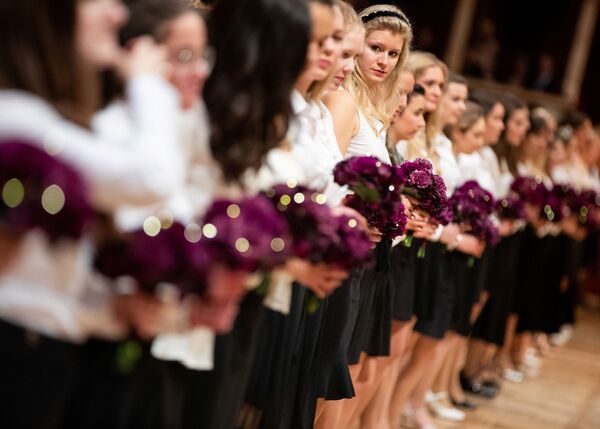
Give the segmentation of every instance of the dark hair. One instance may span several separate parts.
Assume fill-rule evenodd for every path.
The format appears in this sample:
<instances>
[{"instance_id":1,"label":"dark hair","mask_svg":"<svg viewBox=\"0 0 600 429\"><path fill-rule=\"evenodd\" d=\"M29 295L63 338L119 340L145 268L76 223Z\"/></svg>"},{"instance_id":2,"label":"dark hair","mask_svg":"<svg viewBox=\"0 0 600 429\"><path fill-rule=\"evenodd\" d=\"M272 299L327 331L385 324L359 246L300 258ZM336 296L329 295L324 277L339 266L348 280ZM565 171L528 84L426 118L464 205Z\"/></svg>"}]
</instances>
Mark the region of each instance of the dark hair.
<instances>
[{"instance_id":1,"label":"dark hair","mask_svg":"<svg viewBox=\"0 0 600 429\"><path fill-rule=\"evenodd\" d=\"M472 101L467 101L465 110L455 125L449 125L444 128L444 133L452 140L452 132L457 130L464 134L472 128L476 124L478 120L485 118L485 113L482 107L478 104Z\"/></svg>"},{"instance_id":2,"label":"dark hair","mask_svg":"<svg viewBox=\"0 0 600 429\"><path fill-rule=\"evenodd\" d=\"M407 94L407 103L409 103L414 96L425 96L425 91L424 87L419 84L415 84L412 91Z\"/></svg>"},{"instance_id":3,"label":"dark hair","mask_svg":"<svg viewBox=\"0 0 600 429\"><path fill-rule=\"evenodd\" d=\"M475 90L470 93L469 99L474 102L478 104L482 107L487 117L490 113L497 104L501 103L500 97L490 92L481 90Z\"/></svg>"},{"instance_id":4,"label":"dark hair","mask_svg":"<svg viewBox=\"0 0 600 429\"><path fill-rule=\"evenodd\" d=\"M122 43L137 37L144 35L151 35L159 42L163 41L167 35L166 29L166 24L170 21L175 19L187 12L195 10L189 4L181 0L124 0L125 5L128 7L130 14L129 22L124 26L120 32L120 38Z\"/></svg>"},{"instance_id":5,"label":"dark hair","mask_svg":"<svg viewBox=\"0 0 600 429\"><path fill-rule=\"evenodd\" d=\"M590 119L589 116L582 112L577 110L573 110L568 113L561 125L570 126L573 131L577 131L577 129L581 127L584 123Z\"/></svg>"},{"instance_id":6,"label":"dark hair","mask_svg":"<svg viewBox=\"0 0 600 429\"><path fill-rule=\"evenodd\" d=\"M502 94L501 101L505 109L504 122L505 128L497 144L492 147L500 161L506 161L509 169L513 175L518 175L517 166L519 159L519 148L510 145L506 140L507 125L509 120L516 110L527 108L527 106L525 102L515 95L511 93Z\"/></svg>"},{"instance_id":7,"label":"dark hair","mask_svg":"<svg viewBox=\"0 0 600 429\"><path fill-rule=\"evenodd\" d=\"M455 72L451 71L449 71L448 76L446 88L447 89L449 84L452 83L461 84L467 86L468 86L468 82L466 78L463 76Z\"/></svg>"},{"instance_id":8,"label":"dark hair","mask_svg":"<svg viewBox=\"0 0 600 429\"><path fill-rule=\"evenodd\" d=\"M169 22L188 12L196 10L190 4L181 0L123 0L129 11L130 18L126 25L120 30L119 36L121 45L125 46L130 40L141 36L148 35L154 37L158 42L162 42L168 35L168 26ZM109 70L102 73L102 106L106 106L117 97L123 96L124 92L124 85L122 81L114 72Z\"/></svg>"},{"instance_id":9,"label":"dark hair","mask_svg":"<svg viewBox=\"0 0 600 429\"><path fill-rule=\"evenodd\" d=\"M209 19L209 41L216 51L217 56L214 71L205 86L204 95L211 122L211 147L214 157L221 167L225 179L230 182L240 182L244 172L249 169L259 169L268 151L279 146L285 138L292 113L291 93L297 79L304 66L310 34L311 22L306 0L220 0L215 6Z\"/></svg>"},{"instance_id":10,"label":"dark hair","mask_svg":"<svg viewBox=\"0 0 600 429\"><path fill-rule=\"evenodd\" d=\"M76 14L77 0L40 1L36 0L1 0L0 8L0 88L22 90L36 95L47 101L66 117L83 125L88 125L92 115L96 109L99 95L96 74L93 70L87 70L78 57L75 39Z\"/></svg>"},{"instance_id":11,"label":"dark hair","mask_svg":"<svg viewBox=\"0 0 600 429\"><path fill-rule=\"evenodd\" d=\"M527 135L538 135L542 134L548 130L548 125L547 121L543 118L539 116L531 116L530 121L530 127L527 132Z\"/></svg>"}]
</instances>

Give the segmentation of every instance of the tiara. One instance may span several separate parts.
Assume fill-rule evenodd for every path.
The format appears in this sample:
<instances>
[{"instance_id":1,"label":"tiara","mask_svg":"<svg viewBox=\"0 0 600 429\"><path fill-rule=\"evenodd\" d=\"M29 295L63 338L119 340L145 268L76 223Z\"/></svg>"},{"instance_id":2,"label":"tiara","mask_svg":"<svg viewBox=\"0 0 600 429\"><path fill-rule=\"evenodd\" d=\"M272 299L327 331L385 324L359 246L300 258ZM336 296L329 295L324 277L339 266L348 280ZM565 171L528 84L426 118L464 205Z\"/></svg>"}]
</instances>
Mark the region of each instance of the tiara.
<instances>
[{"instance_id":1,"label":"tiara","mask_svg":"<svg viewBox=\"0 0 600 429\"><path fill-rule=\"evenodd\" d=\"M380 11L373 12L366 15L361 18L364 23L368 22L374 19L381 17L394 17L407 24L409 23L406 17L401 14L397 12L386 10L382 10Z\"/></svg>"}]
</instances>

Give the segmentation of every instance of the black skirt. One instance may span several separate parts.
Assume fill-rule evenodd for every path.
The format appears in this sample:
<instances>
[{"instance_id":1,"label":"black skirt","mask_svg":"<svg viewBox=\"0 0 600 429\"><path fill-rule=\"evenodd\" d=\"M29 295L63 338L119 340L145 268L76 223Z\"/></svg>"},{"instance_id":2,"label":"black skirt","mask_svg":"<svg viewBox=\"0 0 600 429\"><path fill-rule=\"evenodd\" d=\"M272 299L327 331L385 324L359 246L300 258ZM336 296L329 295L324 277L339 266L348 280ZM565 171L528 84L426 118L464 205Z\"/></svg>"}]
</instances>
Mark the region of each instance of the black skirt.
<instances>
[{"instance_id":1,"label":"black skirt","mask_svg":"<svg viewBox=\"0 0 600 429\"><path fill-rule=\"evenodd\" d=\"M329 400L337 400L356 396L348 368L348 351L358 312L359 305L360 283L365 267L363 266L352 271L349 277L327 300L324 312L318 349L319 357L319 373L317 391L317 396Z\"/></svg>"},{"instance_id":2,"label":"black skirt","mask_svg":"<svg viewBox=\"0 0 600 429\"><path fill-rule=\"evenodd\" d=\"M433 319L438 297L438 287L440 284L440 279L441 267L431 266L431 256L439 251L441 245L437 243L431 243L425 240L417 239L413 239L411 247L417 256L415 260L415 281L414 308L414 314L418 319L425 320L431 320Z\"/></svg>"},{"instance_id":3,"label":"black skirt","mask_svg":"<svg viewBox=\"0 0 600 429\"><path fill-rule=\"evenodd\" d=\"M309 305L317 299L310 291L295 282L292 287L292 297L289 314L285 315L266 309L266 316L262 324L256 357L246 395L246 405L243 410L239 427L274 428L286 427L291 428L313 427L318 383L318 357L317 349L322 317L328 300L321 301L318 306Z\"/></svg>"},{"instance_id":4,"label":"black skirt","mask_svg":"<svg viewBox=\"0 0 600 429\"><path fill-rule=\"evenodd\" d=\"M0 402L2 406L0 413L0 427L8 429L32 428L57 429L65 427L65 418L68 408L72 406L77 383L80 377L82 361L82 346L57 340L28 331L4 321L0 320Z\"/></svg>"},{"instance_id":5,"label":"black skirt","mask_svg":"<svg viewBox=\"0 0 600 429\"><path fill-rule=\"evenodd\" d=\"M262 318L263 308L263 297L250 292L241 303L240 310L233 329L229 334L217 336L215 343L214 369L210 371L196 371L187 369L178 364L167 363L169 379L167 385L176 390L183 389L181 428L186 429L206 428L211 429L231 429L234 425L243 401L254 360L258 330Z\"/></svg>"},{"instance_id":6,"label":"black skirt","mask_svg":"<svg viewBox=\"0 0 600 429\"><path fill-rule=\"evenodd\" d=\"M533 332L545 330L545 320L555 291L551 279L556 275L553 258L555 238L550 236L538 237L533 228L528 226L521 251L521 258L519 266L519 280L516 307L518 311L519 320L516 332Z\"/></svg>"},{"instance_id":7,"label":"black skirt","mask_svg":"<svg viewBox=\"0 0 600 429\"><path fill-rule=\"evenodd\" d=\"M561 293L560 306L560 325L571 325L575 323L575 310L577 303L578 294L581 288L578 276L578 270L583 266L584 243L573 239L569 237L565 237L565 246L566 260L565 273L568 283L566 291Z\"/></svg>"},{"instance_id":8,"label":"black skirt","mask_svg":"<svg viewBox=\"0 0 600 429\"><path fill-rule=\"evenodd\" d=\"M518 233L509 237L505 237L495 248L491 249L488 257L489 261L483 272L487 290L490 295L479 317L475 322L471 333L471 337L499 346L504 344L506 324L509 315L514 312L514 295L518 277L517 272L517 266L519 258L522 233Z\"/></svg>"},{"instance_id":9,"label":"black skirt","mask_svg":"<svg viewBox=\"0 0 600 429\"><path fill-rule=\"evenodd\" d=\"M469 336L471 329L471 323L470 319L473 306L478 299L481 292L480 287L479 277L482 261L471 256L458 252L453 252L448 255L449 259L449 264L455 288L455 300L450 327L450 329L460 335L465 337Z\"/></svg>"},{"instance_id":10,"label":"black skirt","mask_svg":"<svg viewBox=\"0 0 600 429\"><path fill-rule=\"evenodd\" d=\"M392 286L393 300L393 320L404 322L411 320L414 312L415 288L415 274L418 246L413 246L407 247L403 242L393 248L392 249L391 257L390 280Z\"/></svg>"},{"instance_id":11,"label":"black skirt","mask_svg":"<svg viewBox=\"0 0 600 429\"><path fill-rule=\"evenodd\" d=\"M386 241L378 244L375 250L375 266L365 269L360 282L359 309L349 347L348 356L348 361L350 365L358 364L361 351L373 356L389 355L389 349L391 330L391 312L392 308L389 275L389 260L391 243ZM386 340L386 328L389 333ZM386 327L389 321L389 328Z\"/></svg>"},{"instance_id":12,"label":"black skirt","mask_svg":"<svg viewBox=\"0 0 600 429\"><path fill-rule=\"evenodd\" d=\"M433 294L433 297L424 297L429 304L433 306L432 314L426 318L418 316L414 331L426 336L441 340L450 326L455 297L454 285L448 265L448 256L445 245L438 243L427 243L425 257L421 259L417 258L417 266L420 266L420 272L425 275L417 276L417 290L423 285L429 292Z\"/></svg>"}]
</instances>

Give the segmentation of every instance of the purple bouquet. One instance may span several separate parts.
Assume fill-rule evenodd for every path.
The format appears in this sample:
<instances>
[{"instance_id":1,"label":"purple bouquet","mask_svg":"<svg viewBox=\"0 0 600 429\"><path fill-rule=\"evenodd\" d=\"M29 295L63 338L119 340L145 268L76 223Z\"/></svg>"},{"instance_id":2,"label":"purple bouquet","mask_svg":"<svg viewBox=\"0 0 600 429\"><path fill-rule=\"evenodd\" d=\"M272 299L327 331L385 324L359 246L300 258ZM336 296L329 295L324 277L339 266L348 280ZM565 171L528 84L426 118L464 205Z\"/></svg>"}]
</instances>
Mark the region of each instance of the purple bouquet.
<instances>
[{"instance_id":1,"label":"purple bouquet","mask_svg":"<svg viewBox=\"0 0 600 429\"><path fill-rule=\"evenodd\" d=\"M118 240L109 241L100 247L96 255L95 267L98 271L110 278L116 278L127 275L135 279L139 288L147 293L154 293L156 286L160 283L169 283L175 285L183 296L189 293L202 293L206 285L210 263L210 259L205 247L190 241L186 238L185 227L179 223L174 223L170 228L161 230L157 235L151 236L140 230L123 236Z\"/></svg>"},{"instance_id":2,"label":"purple bouquet","mask_svg":"<svg viewBox=\"0 0 600 429\"><path fill-rule=\"evenodd\" d=\"M422 159L417 159L413 161L406 161L396 167L403 183L403 193L412 197L419 201L420 208L427 212L433 221L446 226L452 219L452 208L446 194L446 187L442 178L434 173L432 164L428 160Z\"/></svg>"},{"instance_id":3,"label":"purple bouquet","mask_svg":"<svg viewBox=\"0 0 600 429\"><path fill-rule=\"evenodd\" d=\"M541 217L552 222L559 222L563 217L563 206L560 194L557 189L548 189L539 177L528 177L520 176L515 179L511 185L511 192L522 200L523 204L528 204L536 207L541 210Z\"/></svg>"},{"instance_id":4,"label":"purple bouquet","mask_svg":"<svg viewBox=\"0 0 600 429\"><path fill-rule=\"evenodd\" d=\"M201 241L207 249L213 260L224 262L230 269L245 271L251 273L261 270L267 271L285 263L292 250L290 244L292 243L285 217L278 213L269 200L261 195L242 199L238 201L224 200L216 200L206 213L203 222L203 230L204 240Z\"/></svg>"},{"instance_id":5,"label":"purple bouquet","mask_svg":"<svg viewBox=\"0 0 600 429\"><path fill-rule=\"evenodd\" d=\"M345 215L341 215L336 218L337 224L337 233L338 239L332 242L327 251L325 256L325 260L347 270L351 269L369 260L372 256L372 244L366 231L360 228L356 219Z\"/></svg>"},{"instance_id":6,"label":"purple bouquet","mask_svg":"<svg viewBox=\"0 0 600 429\"><path fill-rule=\"evenodd\" d=\"M96 215L87 199L86 187L82 178L72 167L25 141L10 140L0 142L0 187L2 194L0 201L0 224L11 232L21 233L37 228L43 230L53 242L61 238L80 238Z\"/></svg>"},{"instance_id":7,"label":"purple bouquet","mask_svg":"<svg viewBox=\"0 0 600 429\"><path fill-rule=\"evenodd\" d=\"M597 193L592 190L588 190L578 191L569 185L565 184L556 184L553 189L553 194L562 201L563 216L575 215L580 224L590 227L594 227L597 220L594 214L600 205L600 200Z\"/></svg>"},{"instance_id":8,"label":"purple bouquet","mask_svg":"<svg viewBox=\"0 0 600 429\"><path fill-rule=\"evenodd\" d=\"M117 240L109 241L99 248L96 258L96 267L98 271L111 278L127 275L135 279L142 290L153 293L158 283L169 283L175 285L182 295L193 293L200 295L204 292L211 266L220 263L232 270L252 273L258 270L269 270L285 261L290 253L287 247L290 241L285 220L273 207L269 200L262 195L237 201L218 200L213 203L206 214L202 228L197 225L183 226L178 222L152 236L140 229Z\"/></svg>"},{"instance_id":9,"label":"purple bouquet","mask_svg":"<svg viewBox=\"0 0 600 429\"><path fill-rule=\"evenodd\" d=\"M286 220L292 237L292 246L294 255L300 258L308 260L314 263L326 263L333 264L345 269L349 269L369 259L371 255L371 245L368 235L363 230L359 228L356 220L346 216L335 217L327 205L319 203L319 194L302 186L292 187L285 185L277 185L265 193L272 203L276 207Z\"/></svg>"},{"instance_id":10,"label":"purple bouquet","mask_svg":"<svg viewBox=\"0 0 600 429\"><path fill-rule=\"evenodd\" d=\"M522 201L517 195L511 194L505 198L501 199L496 202L496 213L500 219L515 220L524 220L526 216L524 206Z\"/></svg>"},{"instance_id":11,"label":"purple bouquet","mask_svg":"<svg viewBox=\"0 0 600 429\"><path fill-rule=\"evenodd\" d=\"M468 181L455 190L450 200L451 202L454 214L454 222L466 225L469 233L475 236L489 245L496 245L499 241L499 234L497 229L490 218L495 209L495 202L492 194L479 186L477 182L473 181Z\"/></svg>"},{"instance_id":12,"label":"purple bouquet","mask_svg":"<svg viewBox=\"0 0 600 429\"><path fill-rule=\"evenodd\" d=\"M337 164L334 170L334 178L337 184L348 186L353 192L346 201L346 205L356 210L364 216L372 227L377 228L385 238L392 239L403 234L406 226L405 208L401 201L403 178L399 170L373 157L367 156L360 156L347 159Z\"/></svg>"},{"instance_id":13,"label":"purple bouquet","mask_svg":"<svg viewBox=\"0 0 600 429\"><path fill-rule=\"evenodd\" d=\"M542 207L545 205L547 198L548 190L541 180L531 177L520 176L515 178L510 188L511 192L519 198L525 204L530 204L535 206Z\"/></svg>"},{"instance_id":14,"label":"purple bouquet","mask_svg":"<svg viewBox=\"0 0 600 429\"><path fill-rule=\"evenodd\" d=\"M600 194L593 190L588 189L581 192L580 198L586 203L580 205L579 218L580 223L584 224L590 228L597 228L600 222Z\"/></svg>"}]
</instances>

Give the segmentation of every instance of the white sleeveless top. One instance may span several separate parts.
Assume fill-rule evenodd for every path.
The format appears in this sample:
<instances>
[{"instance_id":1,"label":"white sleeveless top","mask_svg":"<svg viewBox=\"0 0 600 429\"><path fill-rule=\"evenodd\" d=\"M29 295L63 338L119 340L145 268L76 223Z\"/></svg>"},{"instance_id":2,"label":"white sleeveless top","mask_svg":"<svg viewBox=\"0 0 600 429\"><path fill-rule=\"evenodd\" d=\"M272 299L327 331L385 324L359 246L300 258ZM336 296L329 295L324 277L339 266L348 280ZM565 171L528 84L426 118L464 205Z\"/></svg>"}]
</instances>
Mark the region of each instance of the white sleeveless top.
<instances>
[{"instance_id":1,"label":"white sleeveless top","mask_svg":"<svg viewBox=\"0 0 600 429\"><path fill-rule=\"evenodd\" d=\"M360 109L357 109L359 118L359 129L355 136L350 141L347 152L346 157L361 156L369 155L374 156L387 163L391 163L390 157L384 142L381 136L383 133L377 134L375 130L373 129ZM376 120L375 123L378 128L382 128L383 124Z\"/></svg>"},{"instance_id":2,"label":"white sleeveless top","mask_svg":"<svg viewBox=\"0 0 600 429\"><path fill-rule=\"evenodd\" d=\"M434 150L439 158L438 163L438 167L439 173L442 177L446 185L447 192L447 196L450 197L458 186L464 181L457 160L457 158L454 153L452 143L444 133L438 133L434 138Z\"/></svg>"}]
</instances>

